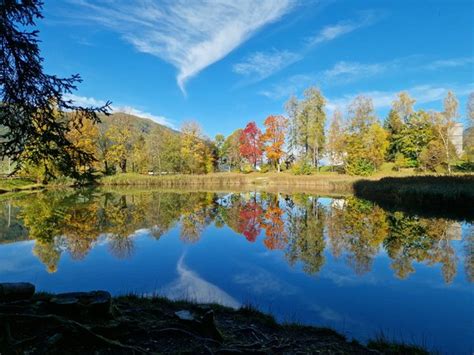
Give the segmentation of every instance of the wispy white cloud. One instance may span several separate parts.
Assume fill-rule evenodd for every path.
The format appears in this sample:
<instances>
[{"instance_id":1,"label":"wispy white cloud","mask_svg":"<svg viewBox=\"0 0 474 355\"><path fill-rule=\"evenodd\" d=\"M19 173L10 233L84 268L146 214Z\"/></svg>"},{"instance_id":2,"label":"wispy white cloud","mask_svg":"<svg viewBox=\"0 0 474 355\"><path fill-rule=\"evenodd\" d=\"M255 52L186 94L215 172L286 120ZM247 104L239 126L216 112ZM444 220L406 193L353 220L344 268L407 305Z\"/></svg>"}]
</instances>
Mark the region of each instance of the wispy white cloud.
<instances>
[{"instance_id":1,"label":"wispy white cloud","mask_svg":"<svg viewBox=\"0 0 474 355\"><path fill-rule=\"evenodd\" d=\"M322 73L322 76L324 80L344 79L348 81L353 80L360 77L365 77L377 75L382 73L388 70L393 65L390 63L363 64L355 62L348 62L342 61L335 64L332 68L327 70Z\"/></svg>"},{"instance_id":2,"label":"wispy white cloud","mask_svg":"<svg viewBox=\"0 0 474 355\"><path fill-rule=\"evenodd\" d=\"M233 72L246 76L252 76L252 82L258 81L266 78L290 65L303 59L306 53L319 44L325 42L330 41L361 28L371 25L378 21L383 16L380 12L369 10L360 13L358 19L342 21L338 23L324 27L318 34L305 40L305 42L302 46L300 51L276 50L265 52L256 52L249 55L240 62L233 66Z\"/></svg>"},{"instance_id":3,"label":"wispy white cloud","mask_svg":"<svg viewBox=\"0 0 474 355\"><path fill-rule=\"evenodd\" d=\"M355 97L359 95L363 95L372 98L375 109L387 108L391 106L397 95L400 91L404 91L408 92L410 96L416 98L416 104L426 104L436 102L441 102L445 97L448 91L451 90L455 92L458 97L467 95L474 90L474 84L462 85L440 85L440 86L425 84L427 85L420 85L409 88L403 88L399 90L391 91L369 91L350 94L328 100L327 108L331 111L337 108L346 108Z\"/></svg>"},{"instance_id":4,"label":"wispy white cloud","mask_svg":"<svg viewBox=\"0 0 474 355\"><path fill-rule=\"evenodd\" d=\"M259 94L273 100L287 98L291 95L296 95L305 87L312 85L316 85L317 81L317 78L310 74L299 74L297 75L293 75L289 77L283 81L276 84L271 85L269 88L259 91Z\"/></svg>"},{"instance_id":5,"label":"wispy white cloud","mask_svg":"<svg viewBox=\"0 0 474 355\"><path fill-rule=\"evenodd\" d=\"M282 51L273 50L268 52L256 52L250 55L241 62L234 65L233 70L235 73L243 75L247 77L251 77L252 81L261 80L267 77L293 63L301 59L301 55L286 50Z\"/></svg>"},{"instance_id":6,"label":"wispy white cloud","mask_svg":"<svg viewBox=\"0 0 474 355\"><path fill-rule=\"evenodd\" d=\"M310 45L315 45L321 43L331 41L346 34L350 33L358 29L369 26L373 24L379 20L384 14L371 10L361 12L358 18L354 20L348 20L339 22L335 24L329 25L323 28L322 30L312 37L307 40Z\"/></svg>"},{"instance_id":7,"label":"wispy white cloud","mask_svg":"<svg viewBox=\"0 0 474 355\"><path fill-rule=\"evenodd\" d=\"M148 0L99 0L95 1L83 0L69 0L82 8L81 13L76 14L84 19L98 23L119 33L140 52L147 53L160 58L172 64L178 69L177 80L179 86L184 93L186 81L210 65L220 60L266 25L277 20L292 9L294 0L243 0L239 1L229 0L179 0L159 2Z\"/></svg>"},{"instance_id":8,"label":"wispy white cloud","mask_svg":"<svg viewBox=\"0 0 474 355\"><path fill-rule=\"evenodd\" d=\"M425 68L431 70L435 70L445 68L451 68L462 67L474 63L474 57L464 57L460 58L454 58L434 61L426 65Z\"/></svg>"},{"instance_id":9,"label":"wispy white cloud","mask_svg":"<svg viewBox=\"0 0 474 355\"><path fill-rule=\"evenodd\" d=\"M361 80L367 80L382 75L395 75L402 72L420 72L430 70L445 68L460 68L474 62L474 58L453 58L428 62L419 56L411 56L403 58L397 58L386 62L370 63L349 62L343 61L337 62L332 68L317 72L293 75L261 91L260 94L269 98L276 100L300 93L304 88L311 85L324 87L350 83Z\"/></svg>"},{"instance_id":10,"label":"wispy white cloud","mask_svg":"<svg viewBox=\"0 0 474 355\"><path fill-rule=\"evenodd\" d=\"M167 126L171 128L175 128L175 127L171 120L166 117L158 115L153 114L133 107L128 105L111 105L111 113L121 112L140 117L150 119L157 123ZM79 96L72 94L65 95L65 99L73 101L76 105L85 106L103 106L106 102L102 100L91 97Z\"/></svg>"}]
</instances>

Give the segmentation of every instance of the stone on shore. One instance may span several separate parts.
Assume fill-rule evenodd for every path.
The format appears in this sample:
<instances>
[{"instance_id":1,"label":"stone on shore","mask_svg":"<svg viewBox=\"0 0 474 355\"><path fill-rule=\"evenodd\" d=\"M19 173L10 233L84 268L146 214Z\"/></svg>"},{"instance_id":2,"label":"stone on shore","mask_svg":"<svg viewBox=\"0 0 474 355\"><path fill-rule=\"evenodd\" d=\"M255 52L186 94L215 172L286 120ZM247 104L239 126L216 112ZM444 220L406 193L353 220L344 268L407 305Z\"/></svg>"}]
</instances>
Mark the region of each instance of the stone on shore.
<instances>
[{"instance_id":1,"label":"stone on shore","mask_svg":"<svg viewBox=\"0 0 474 355\"><path fill-rule=\"evenodd\" d=\"M13 301L29 299L34 295L35 291L35 286L30 283L22 282L20 283L0 283L0 301Z\"/></svg>"}]
</instances>

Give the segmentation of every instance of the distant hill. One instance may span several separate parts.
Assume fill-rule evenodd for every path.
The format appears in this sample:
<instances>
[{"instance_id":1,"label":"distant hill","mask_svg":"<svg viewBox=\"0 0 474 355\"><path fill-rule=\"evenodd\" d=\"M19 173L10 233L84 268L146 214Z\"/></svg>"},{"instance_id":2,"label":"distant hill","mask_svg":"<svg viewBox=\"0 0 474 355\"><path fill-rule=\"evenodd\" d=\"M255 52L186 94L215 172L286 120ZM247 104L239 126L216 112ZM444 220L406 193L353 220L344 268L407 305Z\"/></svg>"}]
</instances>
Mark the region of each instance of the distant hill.
<instances>
[{"instance_id":1,"label":"distant hill","mask_svg":"<svg viewBox=\"0 0 474 355\"><path fill-rule=\"evenodd\" d=\"M108 116L104 115L99 115L101 121L100 126L102 126L106 129L115 121L119 121L125 125L133 127L145 135L149 133L154 129L157 128L174 133L179 134L179 132L161 124L157 123L151 119L140 117L125 113L121 112L117 112Z\"/></svg>"}]
</instances>

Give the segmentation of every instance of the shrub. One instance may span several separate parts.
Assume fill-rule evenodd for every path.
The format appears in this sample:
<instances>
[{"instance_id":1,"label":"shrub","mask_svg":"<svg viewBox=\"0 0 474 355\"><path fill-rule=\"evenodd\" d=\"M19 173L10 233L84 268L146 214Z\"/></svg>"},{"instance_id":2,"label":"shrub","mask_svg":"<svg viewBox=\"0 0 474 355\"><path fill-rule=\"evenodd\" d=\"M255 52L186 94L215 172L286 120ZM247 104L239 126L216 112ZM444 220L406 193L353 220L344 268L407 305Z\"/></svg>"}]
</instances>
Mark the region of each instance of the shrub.
<instances>
[{"instance_id":1,"label":"shrub","mask_svg":"<svg viewBox=\"0 0 474 355\"><path fill-rule=\"evenodd\" d=\"M400 171L400 169L404 168L408 166L408 159L401 153L397 153L395 156L393 170Z\"/></svg>"},{"instance_id":2,"label":"shrub","mask_svg":"<svg viewBox=\"0 0 474 355\"><path fill-rule=\"evenodd\" d=\"M260 172L263 173L268 173L271 169L272 171L272 166L271 168L270 164L263 164L260 168Z\"/></svg>"},{"instance_id":3,"label":"shrub","mask_svg":"<svg viewBox=\"0 0 474 355\"><path fill-rule=\"evenodd\" d=\"M346 173L350 175L354 175L367 176L373 174L376 170L375 166L374 166L373 162L368 159L363 158L359 158L351 161L347 163L345 169Z\"/></svg>"},{"instance_id":4,"label":"shrub","mask_svg":"<svg viewBox=\"0 0 474 355\"><path fill-rule=\"evenodd\" d=\"M444 149L441 143L437 141L431 141L422 151L420 154L420 164L426 169L432 171L440 171L446 163L446 159Z\"/></svg>"},{"instance_id":5,"label":"shrub","mask_svg":"<svg viewBox=\"0 0 474 355\"><path fill-rule=\"evenodd\" d=\"M299 161L294 164L292 168L292 172L296 175L311 175L312 173L312 166L306 161Z\"/></svg>"},{"instance_id":6,"label":"shrub","mask_svg":"<svg viewBox=\"0 0 474 355\"><path fill-rule=\"evenodd\" d=\"M246 164L242 167L241 171L242 173L247 174L248 174L254 171L252 166L250 164Z\"/></svg>"}]
</instances>

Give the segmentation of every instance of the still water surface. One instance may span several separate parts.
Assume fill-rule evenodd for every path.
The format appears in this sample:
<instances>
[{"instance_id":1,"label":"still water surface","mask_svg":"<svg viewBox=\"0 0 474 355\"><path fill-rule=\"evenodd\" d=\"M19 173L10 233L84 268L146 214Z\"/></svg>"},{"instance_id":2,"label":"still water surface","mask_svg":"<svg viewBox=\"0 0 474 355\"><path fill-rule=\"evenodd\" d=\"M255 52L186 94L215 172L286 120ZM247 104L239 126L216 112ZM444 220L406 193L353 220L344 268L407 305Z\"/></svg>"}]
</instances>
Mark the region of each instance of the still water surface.
<instances>
[{"instance_id":1,"label":"still water surface","mask_svg":"<svg viewBox=\"0 0 474 355\"><path fill-rule=\"evenodd\" d=\"M258 192L232 193L136 191L109 191L90 190L40 193L0 200L0 282L25 281L33 282L39 290L57 292L104 289L116 295L130 293L165 295L170 298L219 303L233 308L249 303L275 315L281 321L294 321L332 327L352 338L365 340L383 331L389 337L420 344L448 353L472 353L474 328L474 227L469 223L438 218L423 218L399 212L388 212L374 204L354 197L334 198L304 194L289 195Z\"/></svg>"}]
</instances>

